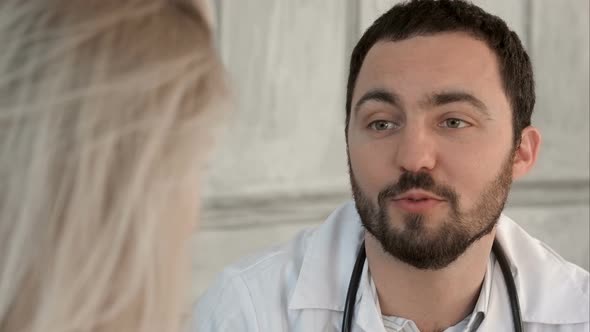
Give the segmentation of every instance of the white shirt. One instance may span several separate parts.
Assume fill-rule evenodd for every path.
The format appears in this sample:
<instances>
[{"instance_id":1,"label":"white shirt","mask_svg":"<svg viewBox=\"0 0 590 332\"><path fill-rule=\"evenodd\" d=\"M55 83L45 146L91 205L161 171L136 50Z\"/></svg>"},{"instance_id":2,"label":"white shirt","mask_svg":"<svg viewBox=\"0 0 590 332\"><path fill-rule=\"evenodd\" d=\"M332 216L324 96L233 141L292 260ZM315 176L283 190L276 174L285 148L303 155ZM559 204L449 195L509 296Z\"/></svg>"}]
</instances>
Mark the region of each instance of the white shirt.
<instances>
[{"instance_id":1,"label":"white shirt","mask_svg":"<svg viewBox=\"0 0 590 332\"><path fill-rule=\"evenodd\" d=\"M213 285L200 299L196 307L193 331L204 332L240 331L261 332L299 331L303 332L324 331L340 331L345 299L351 273L364 232L353 202L348 202L333 212L323 224L316 228L303 231L287 244L246 259L225 269ZM502 215L499 221L496 236L508 258L519 296L524 330L528 332L554 331L559 332L589 332L590 300L589 296L590 280L588 272L566 261L541 242L529 235L513 221ZM507 290L499 265L494 263L490 277L491 283L485 317L477 331L512 331L513 326ZM386 332L376 298L371 289L366 263L357 294L352 331Z\"/></svg>"}]
</instances>

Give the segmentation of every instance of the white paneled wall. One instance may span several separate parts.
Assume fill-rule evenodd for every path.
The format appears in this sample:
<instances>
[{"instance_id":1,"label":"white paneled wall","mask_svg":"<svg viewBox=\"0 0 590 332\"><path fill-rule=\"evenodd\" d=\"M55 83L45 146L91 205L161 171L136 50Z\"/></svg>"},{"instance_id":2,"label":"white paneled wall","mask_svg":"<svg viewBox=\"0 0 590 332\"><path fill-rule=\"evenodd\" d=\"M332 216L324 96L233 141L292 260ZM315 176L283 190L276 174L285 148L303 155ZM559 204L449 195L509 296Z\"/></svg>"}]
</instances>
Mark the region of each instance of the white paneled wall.
<instances>
[{"instance_id":1,"label":"white paneled wall","mask_svg":"<svg viewBox=\"0 0 590 332\"><path fill-rule=\"evenodd\" d=\"M201 232L195 239L195 293L199 294L225 265L245 255L266 247L287 241L302 228L317 225L342 201L348 199L348 179L343 128L345 95L349 53L364 30L381 14L398 1L387 0L268 0L246 1L218 0L218 40L222 55L230 73L235 91L236 107L223 140L215 155L207 182ZM589 265L589 73L589 51L588 0L476 0L476 4L501 17L518 33L532 58L537 82L537 104L533 121L542 131L544 139L538 164L530 176L515 185L506 212L534 235L546 242L562 255L587 269Z\"/></svg>"},{"instance_id":2,"label":"white paneled wall","mask_svg":"<svg viewBox=\"0 0 590 332\"><path fill-rule=\"evenodd\" d=\"M531 12L530 16L531 34L529 47L536 75L537 91L537 106L535 112L534 121L543 132L544 142L538 165L530 177L536 180L589 180L589 156L588 152L589 132L589 34L589 2L578 0L555 1L547 0L531 1Z\"/></svg>"},{"instance_id":3,"label":"white paneled wall","mask_svg":"<svg viewBox=\"0 0 590 332\"><path fill-rule=\"evenodd\" d=\"M346 166L342 114L344 101L347 57L344 50L349 39L347 33L347 8L342 0L294 1L259 0L255 1L220 1L220 46L223 58L231 73L237 99L238 112L234 114L225 143L214 161L209 186L210 195L223 197L248 195L289 194L296 192L313 192L326 189L343 190L346 182Z\"/></svg>"}]
</instances>

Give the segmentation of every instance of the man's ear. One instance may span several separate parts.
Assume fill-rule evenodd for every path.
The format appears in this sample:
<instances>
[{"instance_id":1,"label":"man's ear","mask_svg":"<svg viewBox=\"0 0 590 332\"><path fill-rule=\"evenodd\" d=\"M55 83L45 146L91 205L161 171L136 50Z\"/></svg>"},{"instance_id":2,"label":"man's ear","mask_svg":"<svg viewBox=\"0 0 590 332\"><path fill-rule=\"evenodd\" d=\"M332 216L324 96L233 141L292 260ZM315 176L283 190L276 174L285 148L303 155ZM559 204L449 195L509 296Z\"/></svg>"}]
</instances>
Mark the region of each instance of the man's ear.
<instances>
[{"instance_id":1,"label":"man's ear","mask_svg":"<svg viewBox=\"0 0 590 332\"><path fill-rule=\"evenodd\" d=\"M521 134L521 138L519 146L515 149L513 164L513 175L512 173L513 180L519 179L530 171L536 162L541 142L541 135L538 129L532 126L525 127Z\"/></svg>"}]
</instances>

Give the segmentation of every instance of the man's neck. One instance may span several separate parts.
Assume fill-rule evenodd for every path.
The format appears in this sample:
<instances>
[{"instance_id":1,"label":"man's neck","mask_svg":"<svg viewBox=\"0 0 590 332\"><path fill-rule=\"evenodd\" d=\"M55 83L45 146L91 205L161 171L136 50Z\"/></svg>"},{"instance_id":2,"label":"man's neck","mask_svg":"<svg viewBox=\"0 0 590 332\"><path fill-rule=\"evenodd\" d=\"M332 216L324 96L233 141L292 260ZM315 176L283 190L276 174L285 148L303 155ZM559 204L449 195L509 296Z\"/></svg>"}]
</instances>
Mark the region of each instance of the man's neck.
<instances>
[{"instance_id":1,"label":"man's neck","mask_svg":"<svg viewBox=\"0 0 590 332\"><path fill-rule=\"evenodd\" d=\"M420 270L401 261L384 252L379 242L367 232L365 236L365 242L367 258L369 269L377 290L381 310L383 315L400 317L414 321L422 332L443 330L458 323L471 313L477 301L485 275L488 261L495 234L495 229L492 233L473 243L464 254L448 266L439 270Z\"/></svg>"}]
</instances>

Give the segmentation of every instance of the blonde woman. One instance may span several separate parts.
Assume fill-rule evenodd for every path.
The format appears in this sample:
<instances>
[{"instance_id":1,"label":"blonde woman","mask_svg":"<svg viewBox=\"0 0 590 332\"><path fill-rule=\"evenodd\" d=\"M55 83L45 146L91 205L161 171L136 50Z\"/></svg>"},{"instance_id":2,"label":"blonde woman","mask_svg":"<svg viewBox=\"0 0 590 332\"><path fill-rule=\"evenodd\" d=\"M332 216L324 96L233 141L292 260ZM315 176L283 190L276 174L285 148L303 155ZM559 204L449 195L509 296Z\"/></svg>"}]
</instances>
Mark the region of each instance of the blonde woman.
<instances>
[{"instance_id":1,"label":"blonde woman","mask_svg":"<svg viewBox=\"0 0 590 332\"><path fill-rule=\"evenodd\" d=\"M197 218L198 185L204 158L211 141L210 127L218 123L226 92L222 69L213 46L210 28L211 17L207 3L157 0L1 0L0 5L0 331L20 332L119 331L178 331L183 328L187 302L189 259L187 244Z\"/></svg>"}]
</instances>

